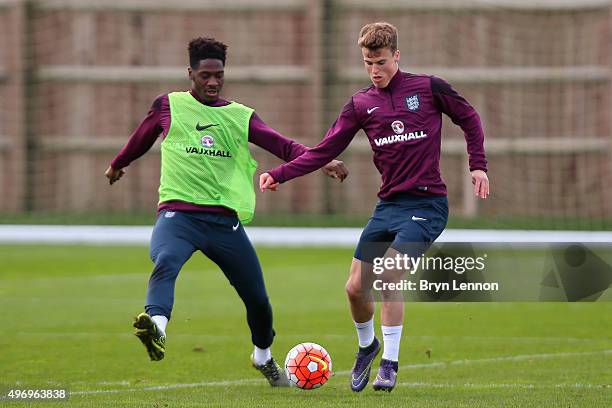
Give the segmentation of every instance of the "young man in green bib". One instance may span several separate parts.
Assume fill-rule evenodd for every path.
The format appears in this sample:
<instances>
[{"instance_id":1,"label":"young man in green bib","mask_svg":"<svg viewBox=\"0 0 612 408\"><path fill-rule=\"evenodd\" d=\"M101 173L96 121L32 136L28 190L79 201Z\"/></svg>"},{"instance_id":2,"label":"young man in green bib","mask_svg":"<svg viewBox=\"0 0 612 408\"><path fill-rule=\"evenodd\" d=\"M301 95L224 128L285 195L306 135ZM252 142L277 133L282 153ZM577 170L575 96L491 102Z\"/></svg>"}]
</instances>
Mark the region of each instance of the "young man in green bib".
<instances>
[{"instance_id":1,"label":"young man in green bib","mask_svg":"<svg viewBox=\"0 0 612 408\"><path fill-rule=\"evenodd\" d=\"M254 143L287 162L301 155L307 148L286 138L266 125L249 107L219 98L224 81L224 71L227 45L210 38L195 38L188 45L190 64L188 71L192 86L189 92L174 92L157 97L150 110L105 173L111 185L123 176L125 167L148 151L158 137L162 134L158 218L151 237L150 256L155 266L149 281L145 309L134 321L135 333L145 346L152 361L162 360L165 353L166 328L173 306L175 282L181 268L195 251L199 250L219 266L244 303L254 348L251 358L253 365L265 376L272 386L287 386L287 380L281 369L272 357L270 347L273 341L272 311L258 258L241 224L252 221L255 205L255 194L252 180L257 164L249 153L248 142ZM348 174L342 162L333 161L323 169L329 176L343 180Z\"/></svg>"}]
</instances>

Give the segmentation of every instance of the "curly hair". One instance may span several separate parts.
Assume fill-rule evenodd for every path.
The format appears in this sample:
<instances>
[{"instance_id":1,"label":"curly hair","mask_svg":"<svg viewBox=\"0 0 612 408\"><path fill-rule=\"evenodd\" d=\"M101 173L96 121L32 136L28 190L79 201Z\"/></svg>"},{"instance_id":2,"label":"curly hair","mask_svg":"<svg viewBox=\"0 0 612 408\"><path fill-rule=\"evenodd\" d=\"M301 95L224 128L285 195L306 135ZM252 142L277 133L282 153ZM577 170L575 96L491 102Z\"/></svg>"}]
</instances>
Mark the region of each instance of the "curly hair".
<instances>
[{"instance_id":1,"label":"curly hair","mask_svg":"<svg viewBox=\"0 0 612 408\"><path fill-rule=\"evenodd\" d=\"M383 48L389 48L393 52L397 51L398 35L396 27L389 23L385 22L376 22L365 25L360 32L358 42L358 46L371 50L375 50Z\"/></svg>"},{"instance_id":2,"label":"curly hair","mask_svg":"<svg viewBox=\"0 0 612 408\"><path fill-rule=\"evenodd\" d=\"M211 58L221 60L225 66L227 45L212 38L197 37L191 40L188 46L189 58L190 66L194 69L198 67L200 60Z\"/></svg>"}]
</instances>

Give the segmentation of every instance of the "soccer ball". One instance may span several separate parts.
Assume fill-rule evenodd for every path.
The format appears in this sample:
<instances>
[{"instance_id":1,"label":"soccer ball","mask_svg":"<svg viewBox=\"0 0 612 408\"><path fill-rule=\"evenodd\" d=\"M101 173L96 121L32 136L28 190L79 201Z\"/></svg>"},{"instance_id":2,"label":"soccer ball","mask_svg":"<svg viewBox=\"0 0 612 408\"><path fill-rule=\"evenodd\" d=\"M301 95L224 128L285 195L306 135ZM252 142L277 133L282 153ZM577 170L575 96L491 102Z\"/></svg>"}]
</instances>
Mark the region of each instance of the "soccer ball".
<instances>
[{"instance_id":1,"label":"soccer ball","mask_svg":"<svg viewBox=\"0 0 612 408\"><path fill-rule=\"evenodd\" d=\"M291 349L287 355L285 362L285 371L291 385L299 388L308 390L320 387L328 381L332 371L332 364L330 355L323 347L315 343L300 343Z\"/></svg>"}]
</instances>

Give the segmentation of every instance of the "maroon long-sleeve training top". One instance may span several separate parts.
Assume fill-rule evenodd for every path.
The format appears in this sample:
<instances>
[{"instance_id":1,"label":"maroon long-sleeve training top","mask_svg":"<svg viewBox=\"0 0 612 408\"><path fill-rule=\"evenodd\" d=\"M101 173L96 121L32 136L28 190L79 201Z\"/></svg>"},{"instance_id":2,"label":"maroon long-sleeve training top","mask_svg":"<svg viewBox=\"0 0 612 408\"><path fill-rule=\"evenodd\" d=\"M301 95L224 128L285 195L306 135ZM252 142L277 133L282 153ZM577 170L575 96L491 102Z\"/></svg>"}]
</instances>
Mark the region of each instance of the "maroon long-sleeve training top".
<instances>
[{"instance_id":1,"label":"maroon long-sleeve training top","mask_svg":"<svg viewBox=\"0 0 612 408\"><path fill-rule=\"evenodd\" d=\"M371 86L354 94L344 106L340 114L320 143L292 161L267 172L278 182L285 182L318 169L340 154L349 144L360 129L365 131L373 152L373 161L383 180L378 195L381 199L387 199L398 193L442 196L447 194L446 186L441 177L439 164L441 143L442 112L465 131L470 170L487 170L484 146L484 134L479 116L473 107L445 81L434 76L405 73L398 70L386 88Z\"/></svg>"}]
</instances>

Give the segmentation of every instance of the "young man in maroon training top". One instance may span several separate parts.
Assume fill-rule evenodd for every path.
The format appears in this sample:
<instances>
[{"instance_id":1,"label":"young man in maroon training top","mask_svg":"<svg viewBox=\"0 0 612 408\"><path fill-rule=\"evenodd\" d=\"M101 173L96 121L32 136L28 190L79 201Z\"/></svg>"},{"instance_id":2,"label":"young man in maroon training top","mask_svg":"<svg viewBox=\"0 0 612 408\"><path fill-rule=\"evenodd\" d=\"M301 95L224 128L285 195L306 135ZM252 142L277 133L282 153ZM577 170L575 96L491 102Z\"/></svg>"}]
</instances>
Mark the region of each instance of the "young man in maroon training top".
<instances>
[{"instance_id":1,"label":"young man in maroon training top","mask_svg":"<svg viewBox=\"0 0 612 408\"><path fill-rule=\"evenodd\" d=\"M369 381L371 366L380 349L380 344L374 333L373 319L374 307L368 285L373 260L379 256L394 257L402 252L417 257L437 238L446 226L448 216L447 189L441 177L439 165L441 142L442 112L465 131L471 176L475 195L483 199L489 194L483 130L477 112L443 80L434 76L405 73L399 70L400 53L397 47L397 30L393 25L383 22L367 24L361 30L358 43L361 49L366 70L373 85L354 94L344 106L339 116L320 143L299 157L260 176L260 189L276 190L280 184L318 169L340 154L349 144L358 130L364 129L374 154L373 160L382 177L382 184L378 196L380 200L361 236L354 255L346 288L352 315L358 333L359 347L351 380L352 391L362 391ZM379 370L373 385L375 390L391 391L395 385L398 368L398 359L403 320L403 302L394 300L394 293L381 291L381 318L384 348ZM401 271L391 271L390 280L397 281L401 276ZM389 243L378 250L376 243Z\"/></svg>"}]
</instances>

